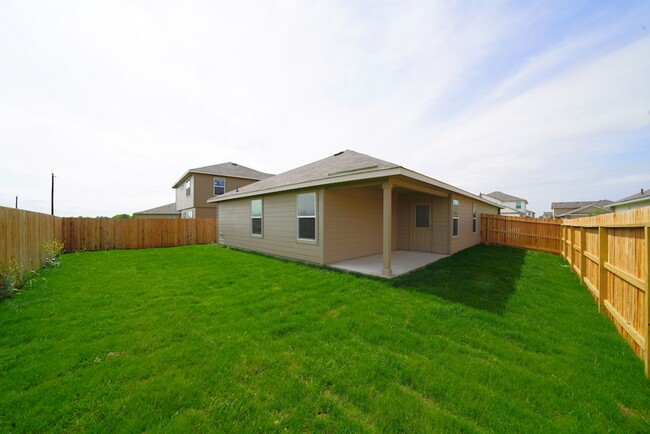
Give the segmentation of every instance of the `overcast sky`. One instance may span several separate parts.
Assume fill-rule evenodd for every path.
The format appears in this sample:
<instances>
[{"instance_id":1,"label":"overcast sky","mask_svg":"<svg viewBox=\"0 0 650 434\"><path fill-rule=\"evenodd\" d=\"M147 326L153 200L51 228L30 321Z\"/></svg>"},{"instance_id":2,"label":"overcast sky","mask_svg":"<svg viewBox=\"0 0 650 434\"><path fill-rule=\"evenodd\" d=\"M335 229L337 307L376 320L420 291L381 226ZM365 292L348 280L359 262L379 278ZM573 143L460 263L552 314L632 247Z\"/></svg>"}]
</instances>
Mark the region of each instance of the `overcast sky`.
<instances>
[{"instance_id":1,"label":"overcast sky","mask_svg":"<svg viewBox=\"0 0 650 434\"><path fill-rule=\"evenodd\" d=\"M171 185L189 168L233 161L264 172L279 173L349 148L384 159L475 193L498 190L530 200L529 208L539 213L550 209L551 201L619 199L650 187L650 1L349 1L202 1L4 1L0 3L0 205L13 207L16 194L21 208L49 213L50 172L56 173L56 214L63 216L108 216L139 211L175 201Z\"/></svg>"}]
</instances>

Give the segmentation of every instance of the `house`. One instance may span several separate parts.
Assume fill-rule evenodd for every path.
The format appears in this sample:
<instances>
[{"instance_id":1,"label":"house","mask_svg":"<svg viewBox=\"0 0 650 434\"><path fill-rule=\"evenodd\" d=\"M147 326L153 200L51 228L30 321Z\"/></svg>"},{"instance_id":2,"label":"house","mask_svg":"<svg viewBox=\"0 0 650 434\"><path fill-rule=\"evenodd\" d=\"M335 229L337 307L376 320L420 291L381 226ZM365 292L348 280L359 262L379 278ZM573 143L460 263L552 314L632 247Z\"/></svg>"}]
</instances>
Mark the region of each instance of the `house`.
<instances>
[{"instance_id":1,"label":"house","mask_svg":"<svg viewBox=\"0 0 650 434\"><path fill-rule=\"evenodd\" d=\"M338 264L355 258L378 257L370 273L387 277L394 275L393 258L402 252L426 252L430 255L449 255L480 242L480 214L498 214L498 205L455 187L389 162L350 150L346 150L329 157L260 181L212 198L207 202L218 203L218 242L224 245L319 264Z\"/></svg>"},{"instance_id":2,"label":"house","mask_svg":"<svg viewBox=\"0 0 650 434\"><path fill-rule=\"evenodd\" d=\"M219 164L191 169L185 172L172 187L175 191L176 201L176 210L181 213L181 218L214 218L216 213L216 203L207 203L208 199L228 192L235 191L243 187L269 177L273 176L232 162Z\"/></svg>"},{"instance_id":3,"label":"house","mask_svg":"<svg viewBox=\"0 0 650 434\"><path fill-rule=\"evenodd\" d=\"M495 203L503 207L500 212L500 215L526 217L533 217L534 219L535 214L533 211L527 210L528 200L497 191L494 191L494 192L487 194L480 193L480 197Z\"/></svg>"},{"instance_id":4,"label":"house","mask_svg":"<svg viewBox=\"0 0 650 434\"><path fill-rule=\"evenodd\" d=\"M617 212L643 207L650 206L650 191L642 189L641 188L640 192L611 203L608 207L615 212Z\"/></svg>"},{"instance_id":5,"label":"house","mask_svg":"<svg viewBox=\"0 0 650 434\"><path fill-rule=\"evenodd\" d=\"M553 217L553 212L551 211L545 211L547 212L543 212L543 215L539 218L544 219L552 219Z\"/></svg>"},{"instance_id":6,"label":"house","mask_svg":"<svg viewBox=\"0 0 650 434\"><path fill-rule=\"evenodd\" d=\"M133 214L134 218L180 218L180 213L176 209L176 203L171 203L169 204L150 209L142 211L137 212Z\"/></svg>"},{"instance_id":7,"label":"house","mask_svg":"<svg viewBox=\"0 0 650 434\"><path fill-rule=\"evenodd\" d=\"M602 214L610 213L611 211L606 207L613 202L609 200L600 200L598 201L559 202L553 202L551 205L553 216L553 218L572 219Z\"/></svg>"}]
</instances>

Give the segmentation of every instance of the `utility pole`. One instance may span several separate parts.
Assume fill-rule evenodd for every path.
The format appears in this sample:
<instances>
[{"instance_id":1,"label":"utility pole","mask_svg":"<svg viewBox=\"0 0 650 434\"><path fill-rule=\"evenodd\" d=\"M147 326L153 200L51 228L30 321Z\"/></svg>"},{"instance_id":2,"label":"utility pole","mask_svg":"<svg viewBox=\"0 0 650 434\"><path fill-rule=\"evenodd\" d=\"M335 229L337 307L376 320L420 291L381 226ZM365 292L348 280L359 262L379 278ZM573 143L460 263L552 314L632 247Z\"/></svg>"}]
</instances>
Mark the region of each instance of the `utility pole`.
<instances>
[{"instance_id":1,"label":"utility pole","mask_svg":"<svg viewBox=\"0 0 650 434\"><path fill-rule=\"evenodd\" d=\"M51 214L53 217L54 213L54 180L55 176L53 172L52 171L51 178Z\"/></svg>"},{"instance_id":2,"label":"utility pole","mask_svg":"<svg viewBox=\"0 0 650 434\"><path fill-rule=\"evenodd\" d=\"M16 196L15 199L15 208L18 209L18 196Z\"/></svg>"}]
</instances>

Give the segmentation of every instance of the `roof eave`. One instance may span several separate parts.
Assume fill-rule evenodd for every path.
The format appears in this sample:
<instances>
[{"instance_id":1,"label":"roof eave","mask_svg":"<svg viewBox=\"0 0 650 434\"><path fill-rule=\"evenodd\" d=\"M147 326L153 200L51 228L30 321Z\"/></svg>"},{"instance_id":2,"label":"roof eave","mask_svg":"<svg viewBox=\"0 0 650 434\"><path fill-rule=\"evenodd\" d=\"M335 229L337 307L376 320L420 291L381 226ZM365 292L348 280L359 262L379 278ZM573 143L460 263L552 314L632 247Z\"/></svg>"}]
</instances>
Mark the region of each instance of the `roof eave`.
<instances>
[{"instance_id":1,"label":"roof eave","mask_svg":"<svg viewBox=\"0 0 650 434\"><path fill-rule=\"evenodd\" d=\"M221 173L217 172L213 172L193 170L188 170L171 188L176 188L185 181L188 175L199 174L213 176L219 176L232 178L245 179L251 180L258 181L262 179L267 179L265 178L260 178L256 177L244 176L236 175L238 176L229 175L225 175ZM273 176L272 174L268 176Z\"/></svg>"},{"instance_id":2,"label":"roof eave","mask_svg":"<svg viewBox=\"0 0 650 434\"><path fill-rule=\"evenodd\" d=\"M504 208L499 205L461 189L405 168L397 166L398 167L375 170L329 177L311 181L272 188L247 192L231 194L226 196L219 196L208 199L207 202L214 203L237 199L308 188L350 182L382 178L401 175L471 198L493 207L501 209Z\"/></svg>"},{"instance_id":3,"label":"roof eave","mask_svg":"<svg viewBox=\"0 0 650 434\"><path fill-rule=\"evenodd\" d=\"M650 196L643 196L645 197L641 197L625 201L617 202L607 205L607 208L611 208L623 205L633 204L634 203L646 201L650 201Z\"/></svg>"}]
</instances>

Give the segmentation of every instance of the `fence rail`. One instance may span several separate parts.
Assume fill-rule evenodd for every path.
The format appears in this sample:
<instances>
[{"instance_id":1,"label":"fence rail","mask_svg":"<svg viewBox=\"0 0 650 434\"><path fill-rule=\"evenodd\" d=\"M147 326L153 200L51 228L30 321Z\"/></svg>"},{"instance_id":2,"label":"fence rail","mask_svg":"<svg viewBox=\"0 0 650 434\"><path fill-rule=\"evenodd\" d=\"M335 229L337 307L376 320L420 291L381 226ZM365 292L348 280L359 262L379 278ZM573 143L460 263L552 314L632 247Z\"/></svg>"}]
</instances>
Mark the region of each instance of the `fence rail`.
<instances>
[{"instance_id":1,"label":"fence rail","mask_svg":"<svg viewBox=\"0 0 650 434\"><path fill-rule=\"evenodd\" d=\"M44 261L43 243L55 239L64 243L66 253L81 250L136 249L158 247L167 247L216 242L216 219L119 219L97 218L63 218L29 211L0 207L0 264L8 264L14 261L20 264L28 270L34 271L41 267Z\"/></svg>"},{"instance_id":2,"label":"fence rail","mask_svg":"<svg viewBox=\"0 0 650 434\"><path fill-rule=\"evenodd\" d=\"M541 220L482 215L482 242L486 244L497 244L546 251L562 255L598 303L599 311L608 316L619 332L630 344L637 355L644 360L646 376L650 378L650 337L649 333L650 309L649 261L650 255L650 206L633 210L571 220L552 222Z\"/></svg>"}]
</instances>

